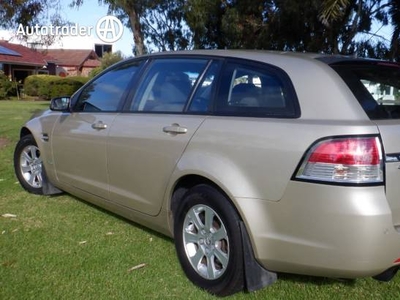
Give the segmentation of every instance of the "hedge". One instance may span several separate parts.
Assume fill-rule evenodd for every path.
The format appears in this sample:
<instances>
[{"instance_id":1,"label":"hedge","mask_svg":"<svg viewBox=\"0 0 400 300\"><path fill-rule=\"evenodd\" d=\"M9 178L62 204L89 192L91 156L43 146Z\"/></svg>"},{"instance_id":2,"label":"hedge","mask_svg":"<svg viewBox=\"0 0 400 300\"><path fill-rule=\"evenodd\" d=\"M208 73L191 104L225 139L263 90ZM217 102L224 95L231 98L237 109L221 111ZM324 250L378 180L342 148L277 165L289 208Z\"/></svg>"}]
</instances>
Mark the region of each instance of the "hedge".
<instances>
[{"instance_id":1,"label":"hedge","mask_svg":"<svg viewBox=\"0 0 400 300\"><path fill-rule=\"evenodd\" d=\"M70 96L84 84L88 81L88 78L79 76L69 77L65 77L65 78L53 75L31 75L26 78L24 82L24 92L26 95L33 96L48 100L54 97L61 96Z\"/></svg>"},{"instance_id":2,"label":"hedge","mask_svg":"<svg viewBox=\"0 0 400 300\"><path fill-rule=\"evenodd\" d=\"M5 99L14 94L16 89L15 86L15 82L10 81L8 77L1 71L0 72L0 100Z\"/></svg>"}]
</instances>

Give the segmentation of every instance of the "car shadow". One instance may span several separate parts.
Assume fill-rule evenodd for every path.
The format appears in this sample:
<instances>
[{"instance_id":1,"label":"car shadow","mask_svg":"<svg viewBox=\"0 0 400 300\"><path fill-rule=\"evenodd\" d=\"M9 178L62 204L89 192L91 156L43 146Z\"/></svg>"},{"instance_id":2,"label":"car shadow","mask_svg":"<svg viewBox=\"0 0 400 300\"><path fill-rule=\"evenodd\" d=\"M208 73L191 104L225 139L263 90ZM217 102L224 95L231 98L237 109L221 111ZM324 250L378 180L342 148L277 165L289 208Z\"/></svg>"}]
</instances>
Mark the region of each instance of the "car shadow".
<instances>
[{"instance_id":1,"label":"car shadow","mask_svg":"<svg viewBox=\"0 0 400 300\"><path fill-rule=\"evenodd\" d=\"M321 277L306 275L295 274L285 273L277 273L278 279L287 282L291 282L295 284L309 284L317 286L323 286L327 285L340 284L351 287L356 284L356 279L335 278ZM105 209L90 202L86 201L67 193L61 193L63 194L52 195L49 197L54 198L60 197L64 195L68 195L76 201L88 206L114 218L116 218L131 225L136 227L141 230L145 231L145 232L170 243L173 244L173 239L165 235L151 229L143 226L131 220L125 218L117 214Z\"/></svg>"},{"instance_id":2,"label":"car shadow","mask_svg":"<svg viewBox=\"0 0 400 300\"><path fill-rule=\"evenodd\" d=\"M78 201L83 204L88 206L101 212L112 217L128 223L133 226L137 227L137 228L146 232L147 233L152 235L165 241L170 241L168 242L173 243L173 239L163 234L142 225L126 218L111 211L107 210L88 201L86 201L71 194L64 192L62 193L48 196L55 199L59 197L67 195L72 198L76 201Z\"/></svg>"},{"instance_id":3,"label":"car shadow","mask_svg":"<svg viewBox=\"0 0 400 300\"><path fill-rule=\"evenodd\" d=\"M339 283L346 286L354 286L356 283L356 279L335 278L321 277L305 275L294 274L284 273L278 273L278 280L282 280L288 282L310 284L318 286L330 285Z\"/></svg>"}]
</instances>

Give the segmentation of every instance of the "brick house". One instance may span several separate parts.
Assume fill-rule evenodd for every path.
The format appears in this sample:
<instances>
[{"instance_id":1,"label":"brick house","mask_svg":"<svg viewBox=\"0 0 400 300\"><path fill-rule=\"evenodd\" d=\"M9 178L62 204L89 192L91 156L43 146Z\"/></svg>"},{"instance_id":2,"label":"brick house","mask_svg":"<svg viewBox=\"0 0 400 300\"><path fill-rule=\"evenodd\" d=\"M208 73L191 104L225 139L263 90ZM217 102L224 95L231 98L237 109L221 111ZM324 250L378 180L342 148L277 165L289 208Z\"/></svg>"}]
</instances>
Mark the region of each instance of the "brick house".
<instances>
[{"instance_id":1,"label":"brick house","mask_svg":"<svg viewBox=\"0 0 400 300\"><path fill-rule=\"evenodd\" d=\"M0 40L0 70L4 72L11 80L22 83L27 76L37 74L49 74L54 75L56 71L56 67L53 60L49 55L47 58L39 51L23 46L24 45L10 43L6 41Z\"/></svg>"},{"instance_id":2,"label":"brick house","mask_svg":"<svg viewBox=\"0 0 400 300\"><path fill-rule=\"evenodd\" d=\"M48 58L56 63L56 75L63 76L77 76L75 75L87 76L89 72L100 65L100 60L96 53L92 50L76 49L49 49L42 51L46 58Z\"/></svg>"}]
</instances>

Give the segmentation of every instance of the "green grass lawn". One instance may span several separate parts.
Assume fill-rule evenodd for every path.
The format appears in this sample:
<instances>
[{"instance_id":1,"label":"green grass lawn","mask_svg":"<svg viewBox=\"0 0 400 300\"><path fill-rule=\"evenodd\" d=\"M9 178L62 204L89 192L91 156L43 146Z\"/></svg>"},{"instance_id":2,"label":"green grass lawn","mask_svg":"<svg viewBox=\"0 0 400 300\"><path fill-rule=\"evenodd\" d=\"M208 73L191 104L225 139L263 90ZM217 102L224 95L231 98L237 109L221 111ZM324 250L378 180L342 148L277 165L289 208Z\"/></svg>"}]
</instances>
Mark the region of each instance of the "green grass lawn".
<instances>
[{"instance_id":1,"label":"green grass lawn","mask_svg":"<svg viewBox=\"0 0 400 300\"><path fill-rule=\"evenodd\" d=\"M216 298L197 288L187 280L179 265L172 240L88 204L68 195L49 197L31 195L24 191L17 182L13 170L13 150L18 138L20 126L37 110L47 108L49 102L34 102L0 101L0 215L13 214L15 218L0 217L0 299L176 299L214 299ZM254 293L240 293L227 298L230 299L400 299L400 274L389 283L380 283L369 278L348 281L283 274L279 274L277 283ZM129 271L132 267L145 263L142 268Z\"/></svg>"}]
</instances>

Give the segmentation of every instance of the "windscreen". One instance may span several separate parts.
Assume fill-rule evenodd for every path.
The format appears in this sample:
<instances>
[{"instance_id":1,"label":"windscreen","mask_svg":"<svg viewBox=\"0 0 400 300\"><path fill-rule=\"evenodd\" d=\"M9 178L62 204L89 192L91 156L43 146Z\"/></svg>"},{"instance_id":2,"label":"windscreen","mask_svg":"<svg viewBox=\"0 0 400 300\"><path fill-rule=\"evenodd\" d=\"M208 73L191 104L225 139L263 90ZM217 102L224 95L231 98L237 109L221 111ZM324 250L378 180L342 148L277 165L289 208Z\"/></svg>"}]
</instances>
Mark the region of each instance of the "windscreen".
<instances>
[{"instance_id":1,"label":"windscreen","mask_svg":"<svg viewBox=\"0 0 400 300\"><path fill-rule=\"evenodd\" d=\"M331 67L336 70L350 88L357 99L370 119L374 120L383 119L400 119L400 66L394 63L378 62L364 62L344 62L332 64Z\"/></svg>"}]
</instances>

